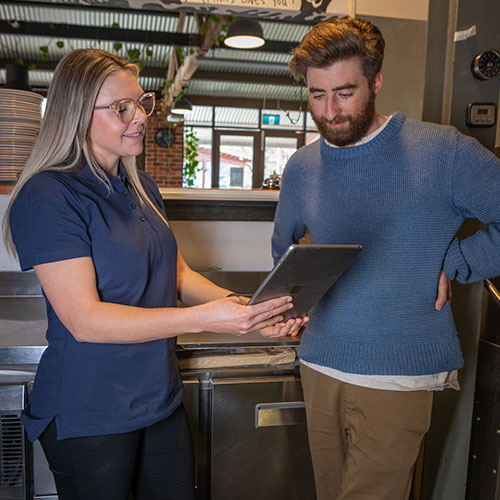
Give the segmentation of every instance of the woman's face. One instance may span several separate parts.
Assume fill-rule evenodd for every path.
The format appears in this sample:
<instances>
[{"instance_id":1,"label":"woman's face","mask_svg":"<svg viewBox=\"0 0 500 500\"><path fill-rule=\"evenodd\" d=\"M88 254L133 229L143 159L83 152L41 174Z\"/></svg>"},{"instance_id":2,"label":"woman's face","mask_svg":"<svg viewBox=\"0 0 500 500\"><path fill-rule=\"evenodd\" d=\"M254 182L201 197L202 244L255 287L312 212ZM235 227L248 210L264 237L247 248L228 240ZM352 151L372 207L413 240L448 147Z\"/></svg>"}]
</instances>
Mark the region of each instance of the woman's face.
<instances>
[{"instance_id":1,"label":"woman's face","mask_svg":"<svg viewBox=\"0 0 500 500\"><path fill-rule=\"evenodd\" d=\"M136 107L134 117L128 124L124 124L113 109L94 109L90 126L90 135L89 146L91 151L98 164L111 175L117 175L120 156L137 156L143 151L143 140L147 118L140 108ZM95 107L107 106L123 99L139 99L144 93L136 78L129 70L118 70L108 76L101 87L95 103Z\"/></svg>"}]
</instances>

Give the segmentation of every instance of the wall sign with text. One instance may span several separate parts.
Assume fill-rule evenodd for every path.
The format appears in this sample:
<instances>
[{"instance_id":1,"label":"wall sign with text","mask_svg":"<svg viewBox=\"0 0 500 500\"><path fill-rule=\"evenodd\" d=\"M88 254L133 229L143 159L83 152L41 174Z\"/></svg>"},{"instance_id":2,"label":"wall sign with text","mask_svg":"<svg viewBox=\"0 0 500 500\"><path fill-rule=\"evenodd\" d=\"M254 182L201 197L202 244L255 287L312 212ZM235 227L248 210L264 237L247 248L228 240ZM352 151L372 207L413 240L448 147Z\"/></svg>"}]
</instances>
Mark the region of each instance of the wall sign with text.
<instances>
[{"instance_id":1,"label":"wall sign with text","mask_svg":"<svg viewBox=\"0 0 500 500\"><path fill-rule=\"evenodd\" d=\"M353 15L352 8L353 2L349 0L113 0L109 2L101 0L37 0L45 3L56 4L80 4L89 7L109 7L111 3L114 8L139 9L164 9L168 11L186 11L186 7L191 7L198 13L241 16L251 16L263 20L267 18L271 19L307 21L318 21L331 16Z\"/></svg>"}]
</instances>

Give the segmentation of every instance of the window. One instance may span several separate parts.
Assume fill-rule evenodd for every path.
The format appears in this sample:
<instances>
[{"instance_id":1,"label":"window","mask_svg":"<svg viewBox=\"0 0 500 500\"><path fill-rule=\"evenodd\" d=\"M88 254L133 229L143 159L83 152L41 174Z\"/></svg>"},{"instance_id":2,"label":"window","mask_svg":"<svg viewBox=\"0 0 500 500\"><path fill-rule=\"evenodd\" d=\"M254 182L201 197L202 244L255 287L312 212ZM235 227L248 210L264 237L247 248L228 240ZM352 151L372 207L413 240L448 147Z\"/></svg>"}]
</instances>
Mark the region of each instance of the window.
<instances>
[{"instance_id":1,"label":"window","mask_svg":"<svg viewBox=\"0 0 500 500\"><path fill-rule=\"evenodd\" d=\"M267 177L275 173L281 175L288 160L295 151L306 143L310 143L318 137L315 125L309 113L301 111L288 111L272 109L255 109L217 106L194 106L191 114L186 117L185 128L190 127L199 139L198 150L199 171L194 182L194 187L202 188L215 187L226 189L244 189L259 188Z\"/></svg>"}]
</instances>

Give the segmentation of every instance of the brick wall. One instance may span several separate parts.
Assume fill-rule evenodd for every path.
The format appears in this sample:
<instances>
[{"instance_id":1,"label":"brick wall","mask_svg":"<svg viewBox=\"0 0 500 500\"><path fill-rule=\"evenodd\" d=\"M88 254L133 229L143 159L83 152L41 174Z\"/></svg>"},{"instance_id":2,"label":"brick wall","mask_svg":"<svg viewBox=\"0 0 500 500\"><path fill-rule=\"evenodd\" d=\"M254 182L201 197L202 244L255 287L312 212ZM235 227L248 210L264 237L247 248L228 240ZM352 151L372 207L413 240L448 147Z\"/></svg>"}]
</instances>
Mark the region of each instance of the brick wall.
<instances>
[{"instance_id":1,"label":"brick wall","mask_svg":"<svg viewBox=\"0 0 500 500\"><path fill-rule=\"evenodd\" d=\"M170 123L166 121L163 112L159 111L154 113L148 120L148 125L146 131L145 154L145 169L153 178L160 187L182 187L182 181L183 143L183 125L179 124L175 127ZM171 128L175 135L175 140L172 146L166 149L158 146L155 142L155 135L160 128Z\"/></svg>"}]
</instances>

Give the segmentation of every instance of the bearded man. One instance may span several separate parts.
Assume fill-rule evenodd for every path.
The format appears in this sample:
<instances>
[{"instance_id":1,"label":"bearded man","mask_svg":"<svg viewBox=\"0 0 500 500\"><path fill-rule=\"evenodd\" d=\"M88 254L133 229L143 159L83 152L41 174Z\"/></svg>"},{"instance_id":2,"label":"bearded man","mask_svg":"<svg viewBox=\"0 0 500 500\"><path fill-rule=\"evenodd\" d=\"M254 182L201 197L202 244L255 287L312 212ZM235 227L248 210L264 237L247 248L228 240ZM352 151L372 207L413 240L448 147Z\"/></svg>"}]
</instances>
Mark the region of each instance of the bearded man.
<instances>
[{"instance_id":1,"label":"bearded man","mask_svg":"<svg viewBox=\"0 0 500 500\"><path fill-rule=\"evenodd\" d=\"M296 152L288 162L283 177L272 242L274 260L278 260L288 246L298 241L308 229L313 244L362 244L364 249L351 266L310 312L310 321L302 336L299 352L310 445L318 500L405 500L409 496L413 468L423 439L430 425L433 391L448 388L459 389L457 371L464 364L450 308L450 278L466 283L500 275L500 161L477 141L458 132L455 128L407 119L399 112L387 117L376 112L374 102L384 83L381 71L385 42L379 29L368 21L346 17L327 20L315 26L297 47L289 66L294 76L307 82L310 110L322 138ZM474 217L490 226L461 242L455 236L464 219Z\"/></svg>"}]
</instances>

